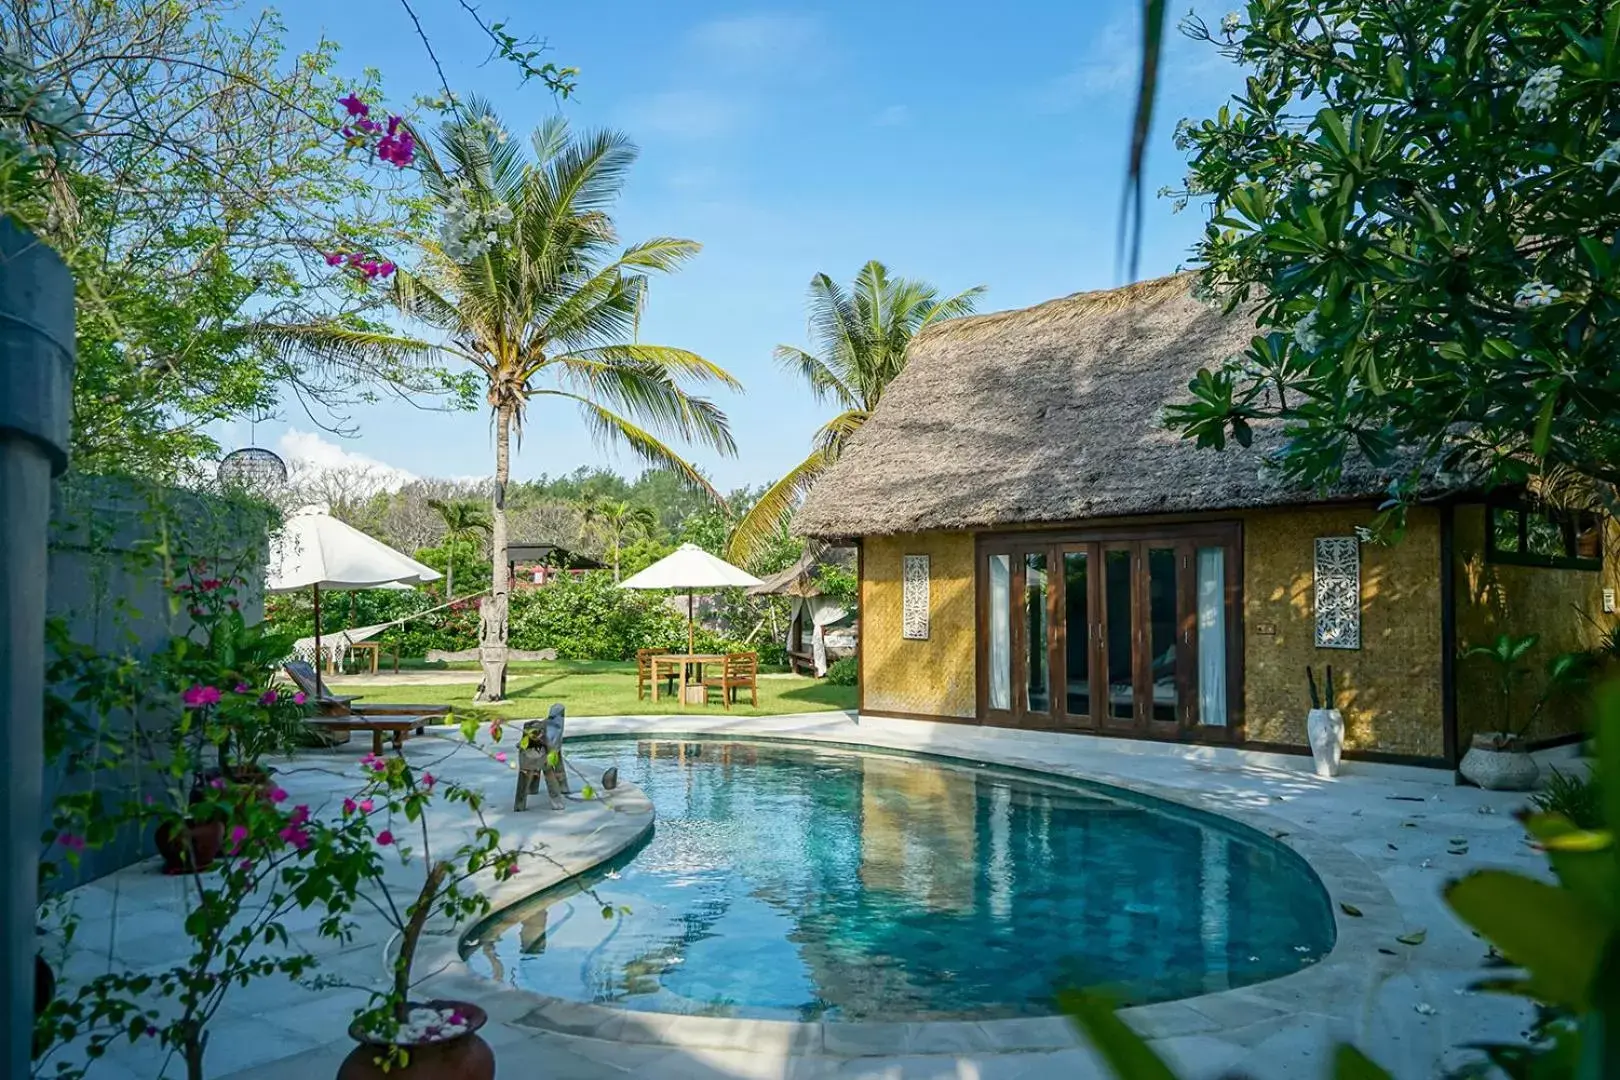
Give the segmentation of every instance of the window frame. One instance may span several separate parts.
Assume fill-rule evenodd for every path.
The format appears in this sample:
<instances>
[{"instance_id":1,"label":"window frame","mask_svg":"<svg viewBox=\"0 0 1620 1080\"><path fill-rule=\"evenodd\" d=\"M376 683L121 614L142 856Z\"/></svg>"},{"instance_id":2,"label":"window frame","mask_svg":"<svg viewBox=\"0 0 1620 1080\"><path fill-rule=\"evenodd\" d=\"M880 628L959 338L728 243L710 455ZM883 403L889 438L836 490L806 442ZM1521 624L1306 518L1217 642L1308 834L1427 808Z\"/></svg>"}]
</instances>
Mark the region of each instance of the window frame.
<instances>
[{"instance_id":1,"label":"window frame","mask_svg":"<svg viewBox=\"0 0 1620 1080\"><path fill-rule=\"evenodd\" d=\"M1603 516L1595 511L1583 510L1575 511L1536 504L1521 494L1489 499L1486 503L1484 515L1485 557L1488 563L1555 569L1601 571L1603 566ZM1540 515L1559 527L1567 554L1557 556L1538 554L1528 550L1529 520L1531 514ZM1496 541L1496 514L1501 511L1512 511L1518 514L1518 551L1508 551L1498 548ZM1589 518L1598 543L1596 557L1576 555L1578 537L1583 518Z\"/></svg>"}]
</instances>

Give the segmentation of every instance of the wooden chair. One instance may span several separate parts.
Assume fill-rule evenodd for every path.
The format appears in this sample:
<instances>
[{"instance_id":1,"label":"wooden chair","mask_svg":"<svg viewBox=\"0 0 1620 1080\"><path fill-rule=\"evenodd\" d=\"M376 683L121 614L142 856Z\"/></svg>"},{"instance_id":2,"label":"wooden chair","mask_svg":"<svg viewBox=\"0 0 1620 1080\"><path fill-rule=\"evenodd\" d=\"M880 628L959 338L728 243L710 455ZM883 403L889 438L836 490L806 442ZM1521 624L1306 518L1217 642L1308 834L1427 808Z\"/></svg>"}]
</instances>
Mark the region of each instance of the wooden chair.
<instances>
[{"instance_id":1,"label":"wooden chair","mask_svg":"<svg viewBox=\"0 0 1620 1080\"><path fill-rule=\"evenodd\" d=\"M758 658L755 652L726 653L721 674L702 680L706 689L717 688L721 690L723 703L728 711L738 690L746 688L751 691L751 705L758 707L757 677L758 673Z\"/></svg>"},{"instance_id":2,"label":"wooden chair","mask_svg":"<svg viewBox=\"0 0 1620 1080\"><path fill-rule=\"evenodd\" d=\"M376 703L358 704L358 696L342 696L316 692L317 683L313 666L306 661L292 660L283 665L284 672L315 707L317 715L310 724L324 735L358 730L371 731L374 737L374 753L381 753L380 733L385 732L393 735L396 748L402 743L407 730L421 736L431 719L448 717L452 709L447 705L433 705ZM416 722L403 728L397 721L401 718L412 718ZM378 726L371 726L367 721L378 721ZM339 742L347 740L347 733L343 735Z\"/></svg>"},{"instance_id":3,"label":"wooden chair","mask_svg":"<svg viewBox=\"0 0 1620 1080\"><path fill-rule=\"evenodd\" d=\"M638 649L636 653L638 700L643 699L651 688L654 681L652 660L654 656L669 654L669 649ZM673 693L679 675L674 671L667 671L658 677L668 683L668 692Z\"/></svg>"}]
</instances>

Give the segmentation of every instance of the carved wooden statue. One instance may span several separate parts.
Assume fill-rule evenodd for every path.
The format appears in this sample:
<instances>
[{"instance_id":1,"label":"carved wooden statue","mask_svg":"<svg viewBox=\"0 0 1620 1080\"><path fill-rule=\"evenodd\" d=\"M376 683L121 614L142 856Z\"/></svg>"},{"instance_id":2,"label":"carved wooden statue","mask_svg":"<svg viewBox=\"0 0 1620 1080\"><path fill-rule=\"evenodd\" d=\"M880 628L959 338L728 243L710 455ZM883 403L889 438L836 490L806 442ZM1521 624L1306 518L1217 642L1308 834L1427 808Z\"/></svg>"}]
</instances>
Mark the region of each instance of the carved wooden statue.
<instances>
[{"instance_id":1,"label":"carved wooden statue","mask_svg":"<svg viewBox=\"0 0 1620 1080\"><path fill-rule=\"evenodd\" d=\"M524 722L520 741L523 745L519 753L517 789L514 804L514 811L526 810L529 795L538 791L540 783L544 780L552 810L562 810L564 805L562 796L570 791L563 759L563 746L565 710L561 703L551 705L546 719Z\"/></svg>"}]
</instances>

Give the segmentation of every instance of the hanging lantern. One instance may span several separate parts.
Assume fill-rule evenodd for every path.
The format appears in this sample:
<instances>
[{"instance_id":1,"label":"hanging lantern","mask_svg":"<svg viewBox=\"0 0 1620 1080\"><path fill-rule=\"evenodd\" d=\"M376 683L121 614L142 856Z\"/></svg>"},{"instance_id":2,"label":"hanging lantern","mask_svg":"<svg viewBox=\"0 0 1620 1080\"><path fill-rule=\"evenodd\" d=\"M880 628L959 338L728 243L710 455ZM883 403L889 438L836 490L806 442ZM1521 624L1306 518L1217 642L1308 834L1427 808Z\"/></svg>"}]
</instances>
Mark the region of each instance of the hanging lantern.
<instances>
[{"instance_id":1,"label":"hanging lantern","mask_svg":"<svg viewBox=\"0 0 1620 1080\"><path fill-rule=\"evenodd\" d=\"M279 486L285 483L288 477L287 467L281 458L270 450L256 447L247 447L230 452L220 461L217 471L218 479L223 487L258 491Z\"/></svg>"}]
</instances>

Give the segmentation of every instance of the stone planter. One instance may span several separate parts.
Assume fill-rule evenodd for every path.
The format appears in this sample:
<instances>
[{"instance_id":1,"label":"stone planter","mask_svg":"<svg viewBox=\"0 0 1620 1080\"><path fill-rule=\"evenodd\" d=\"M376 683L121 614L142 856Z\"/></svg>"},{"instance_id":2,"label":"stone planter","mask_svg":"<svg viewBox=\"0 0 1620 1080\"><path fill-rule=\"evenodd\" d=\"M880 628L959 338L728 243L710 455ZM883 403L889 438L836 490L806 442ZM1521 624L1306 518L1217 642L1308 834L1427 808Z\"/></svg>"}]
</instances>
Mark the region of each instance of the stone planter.
<instances>
[{"instance_id":1,"label":"stone planter","mask_svg":"<svg viewBox=\"0 0 1620 1080\"><path fill-rule=\"evenodd\" d=\"M408 1065L385 1068L384 1063L390 1044L381 1043L359 1030L358 1022L350 1027L350 1036L360 1043L341 1064L336 1080L495 1080L495 1059L492 1049L476 1032L487 1023L487 1013L476 1005L462 1001L437 1000L424 1003L428 1008L453 1009L465 1018L466 1032L445 1040L398 1044L408 1055Z\"/></svg>"},{"instance_id":2,"label":"stone planter","mask_svg":"<svg viewBox=\"0 0 1620 1080\"><path fill-rule=\"evenodd\" d=\"M1490 790L1525 791L1532 789L1539 775L1539 767L1518 736L1505 733L1486 733L1473 736L1470 748L1459 764L1459 771L1464 778L1482 788Z\"/></svg>"},{"instance_id":3,"label":"stone planter","mask_svg":"<svg viewBox=\"0 0 1620 1080\"><path fill-rule=\"evenodd\" d=\"M1307 735L1314 762L1316 775L1323 778L1337 777L1341 764L1344 736L1344 724L1342 714L1337 708L1324 709L1318 708L1309 710L1307 718Z\"/></svg>"}]
</instances>

